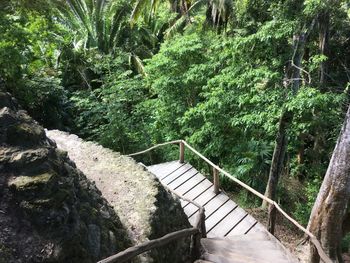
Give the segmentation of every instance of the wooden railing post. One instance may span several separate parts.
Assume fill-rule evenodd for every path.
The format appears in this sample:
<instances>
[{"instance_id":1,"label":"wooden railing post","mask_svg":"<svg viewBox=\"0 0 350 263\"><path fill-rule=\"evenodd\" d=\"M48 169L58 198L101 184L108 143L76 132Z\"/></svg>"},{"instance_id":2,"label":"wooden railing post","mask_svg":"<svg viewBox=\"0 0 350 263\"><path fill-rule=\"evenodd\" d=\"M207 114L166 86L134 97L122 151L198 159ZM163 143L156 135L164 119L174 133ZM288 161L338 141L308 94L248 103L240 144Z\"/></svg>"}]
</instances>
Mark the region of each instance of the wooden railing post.
<instances>
[{"instance_id":1,"label":"wooden railing post","mask_svg":"<svg viewBox=\"0 0 350 263\"><path fill-rule=\"evenodd\" d=\"M220 185L219 178L219 173L217 169L213 167L213 173L214 189L214 193L217 194L220 192L219 189Z\"/></svg>"},{"instance_id":2,"label":"wooden railing post","mask_svg":"<svg viewBox=\"0 0 350 263\"><path fill-rule=\"evenodd\" d=\"M270 204L269 206L268 213L268 231L273 235L274 235L275 229L276 218L277 210L274 204Z\"/></svg>"},{"instance_id":3,"label":"wooden railing post","mask_svg":"<svg viewBox=\"0 0 350 263\"><path fill-rule=\"evenodd\" d=\"M206 233L205 218L205 211L203 207L200 207L195 224L195 228L199 230L199 232L195 234L191 237L191 254L192 260L193 262L200 258L201 254L201 239L207 237Z\"/></svg>"},{"instance_id":4,"label":"wooden railing post","mask_svg":"<svg viewBox=\"0 0 350 263\"><path fill-rule=\"evenodd\" d=\"M181 141L179 144L180 147L179 160L180 163L184 163L184 158L185 146L183 142Z\"/></svg>"},{"instance_id":5,"label":"wooden railing post","mask_svg":"<svg viewBox=\"0 0 350 263\"><path fill-rule=\"evenodd\" d=\"M201 234L199 233L198 233L191 236L191 249L190 247L191 258L192 262L194 262L200 258L201 254L201 246L200 242L201 238Z\"/></svg>"},{"instance_id":6,"label":"wooden railing post","mask_svg":"<svg viewBox=\"0 0 350 263\"><path fill-rule=\"evenodd\" d=\"M201 238L206 238L207 236L205 221L206 217L205 215L205 211L203 207L200 210L200 221L199 226L197 226L200 232Z\"/></svg>"}]
</instances>

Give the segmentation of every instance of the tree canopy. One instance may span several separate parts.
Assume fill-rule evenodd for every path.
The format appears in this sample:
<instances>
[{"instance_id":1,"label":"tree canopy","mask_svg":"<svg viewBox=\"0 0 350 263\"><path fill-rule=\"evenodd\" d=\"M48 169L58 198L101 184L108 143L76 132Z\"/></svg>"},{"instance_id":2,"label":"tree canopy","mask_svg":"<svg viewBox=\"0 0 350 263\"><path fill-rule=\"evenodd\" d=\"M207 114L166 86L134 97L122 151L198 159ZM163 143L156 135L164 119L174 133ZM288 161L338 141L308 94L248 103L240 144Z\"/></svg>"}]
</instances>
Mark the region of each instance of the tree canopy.
<instances>
[{"instance_id":1,"label":"tree canopy","mask_svg":"<svg viewBox=\"0 0 350 263\"><path fill-rule=\"evenodd\" d=\"M328 1L312 0L197 0L162 1L146 0L52 0L48 1L0 0L0 88L12 93L32 116L46 127L67 130L126 154L138 151L157 143L175 139L185 139L214 161L262 193L274 189L273 198L286 207L299 220L306 225L317 193L326 171L349 101L350 65L350 3L345 0ZM247 206L259 206L260 202L253 197L241 192L231 183L224 181L223 188L232 192ZM160 150L144 157L145 163L172 159L176 153L171 150L165 151ZM190 156L204 171L207 166ZM349 246L350 240L348 236L343 239L344 247ZM276 182L275 186L270 185L271 180Z\"/></svg>"}]
</instances>

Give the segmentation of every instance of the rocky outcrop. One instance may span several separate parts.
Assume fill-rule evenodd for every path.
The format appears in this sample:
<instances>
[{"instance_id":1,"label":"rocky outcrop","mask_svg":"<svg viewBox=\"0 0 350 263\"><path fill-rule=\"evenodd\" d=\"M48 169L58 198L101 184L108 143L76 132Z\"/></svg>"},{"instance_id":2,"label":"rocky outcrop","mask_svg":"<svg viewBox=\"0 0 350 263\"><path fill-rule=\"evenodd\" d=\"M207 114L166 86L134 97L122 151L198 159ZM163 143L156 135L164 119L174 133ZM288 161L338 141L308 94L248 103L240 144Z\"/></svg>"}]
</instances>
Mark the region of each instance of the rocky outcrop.
<instances>
[{"instance_id":1,"label":"rocky outcrop","mask_svg":"<svg viewBox=\"0 0 350 263\"><path fill-rule=\"evenodd\" d=\"M76 164L79 169L92 181L96 182L96 186L100 189L103 195L117 212L123 225L126 226L130 237L135 244L139 244L149 240L161 237L171 232L191 227L183 210L178 199L167 191L163 187L154 175L145 170L142 166L136 163L132 158L121 155L96 143L85 141L75 135L56 130L47 131L47 136L56 142L59 148L68 152L69 156ZM190 243L190 239L185 240L179 240L159 249L155 249L140 258L142 262L173 263L183 263L188 262Z\"/></svg>"},{"instance_id":2,"label":"rocky outcrop","mask_svg":"<svg viewBox=\"0 0 350 263\"><path fill-rule=\"evenodd\" d=\"M114 210L102 196L95 184L88 180L85 176L67 156L66 152L59 150L54 142L46 137L44 129L28 116L25 111L20 110L18 104L7 93L0 93L0 263L23 262L93 262L127 248L132 244L128 237L128 233Z\"/></svg>"}]
</instances>

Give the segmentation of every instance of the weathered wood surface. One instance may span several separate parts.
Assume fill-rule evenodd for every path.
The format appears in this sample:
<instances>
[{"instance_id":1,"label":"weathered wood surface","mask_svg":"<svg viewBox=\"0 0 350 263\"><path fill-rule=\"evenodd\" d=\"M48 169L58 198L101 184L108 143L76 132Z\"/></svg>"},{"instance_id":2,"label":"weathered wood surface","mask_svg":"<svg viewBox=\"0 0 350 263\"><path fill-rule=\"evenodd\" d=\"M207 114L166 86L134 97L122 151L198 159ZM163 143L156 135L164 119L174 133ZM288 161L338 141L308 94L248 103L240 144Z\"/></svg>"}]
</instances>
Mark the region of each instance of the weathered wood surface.
<instances>
[{"instance_id":1,"label":"weathered wood surface","mask_svg":"<svg viewBox=\"0 0 350 263\"><path fill-rule=\"evenodd\" d=\"M126 262L143 253L152 249L161 247L171 242L179 239L184 238L198 234L199 230L195 228L191 228L189 229L185 229L170 233L160 238L155 240L151 240L142 244L129 248L119 253L102 260L97 263L121 263Z\"/></svg>"},{"instance_id":2,"label":"weathered wood surface","mask_svg":"<svg viewBox=\"0 0 350 263\"><path fill-rule=\"evenodd\" d=\"M236 236L225 238L210 238L202 239L201 242L204 252L202 255L202 259L210 262L221 263L269 263L273 262L278 263L298 263L289 252L282 246L278 240L268 233L264 233L260 232L260 233Z\"/></svg>"},{"instance_id":3,"label":"weathered wood surface","mask_svg":"<svg viewBox=\"0 0 350 263\"><path fill-rule=\"evenodd\" d=\"M224 263L258 262L293 263L297 262L281 244L278 240L269 233L266 228L233 201L222 191L215 193L215 186L205 177L193 167L189 164L185 162L174 161L156 165L148 166L147 169L160 179L160 181L169 188L189 199L204 207L206 216L205 223L208 238L203 238L201 241L204 251L202 259L195 262L209 262ZM184 211L188 217L190 223L194 226L199 211L198 207L193 204L186 201L181 201Z\"/></svg>"},{"instance_id":4,"label":"weathered wood surface","mask_svg":"<svg viewBox=\"0 0 350 263\"><path fill-rule=\"evenodd\" d=\"M161 181L164 184L178 193L194 201L205 208L207 237L222 237L246 234L256 229L263 232L267 230L245 211L241 208L223 192L215 193L215 186L204 176L188 163L182 163L175 161L146 167L149 171L156 175ZM182 201L182 205L190 223L193 225L199 209L194 205L190 203Z\"/></svg>"}]
</instances>

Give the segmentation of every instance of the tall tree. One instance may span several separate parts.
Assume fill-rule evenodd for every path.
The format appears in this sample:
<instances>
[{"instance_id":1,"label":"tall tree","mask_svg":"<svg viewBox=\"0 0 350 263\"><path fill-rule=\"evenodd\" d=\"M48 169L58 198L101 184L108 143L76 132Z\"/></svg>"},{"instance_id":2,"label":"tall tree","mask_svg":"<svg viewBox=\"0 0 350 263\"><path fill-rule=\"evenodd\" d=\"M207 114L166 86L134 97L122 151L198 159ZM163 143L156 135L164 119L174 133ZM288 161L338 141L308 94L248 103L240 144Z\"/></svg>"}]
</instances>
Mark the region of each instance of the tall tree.
<instances>
[{"instance_id":1,"label":"tall tree","mask_svg":"<svg viewBox=\"0 0 350 263\"><path fill-rule=\"evenodd\" d=\"M349 106L340 135L337 142L327 171L312 211L308 226L308 228L320 241L328 256L336 262L343 262L341 255L341 248L340 244L344 233L348 228L350 214L349 210L350 192L350 108ZM314 247L312 245L310 252L309 262L314 263L319 262L319 257Z\"/></svg>"},{"instance_id":2,"label":"tall tree","mask_svg":"<svg viewBox=\"0 0 350 263\"><path fill-rule=\"evenodd\" d=\"M324 10L326 11L321 12L319 16L318 22L319 30L319 46L320 54L325 57L322 59L327 59L328 54L329 42L329 33L330 15L328 10ZM327 64L328 64L326 60L324 60L320 63L319 76L319 83L321 88L324 88L326 82L327 70L328 72Z\"/></svg>"},{"instance_id":3,"label":"tall tree","mask_svg":"<svg viewBox=\"0 0 350 263\"><path fill-rule=\"evenodd\" d=\"M287 130L293 118L293 114L284 107L279 121L278 130L275 142L275 146L271 164L267 186L265 192L265 196L271 199L275 199L279 179L283 170L285 155L288 146L287 139ZM309 36L315 24L315 20L311 20L306 28L305 25L300 31L293 36L293 48L292 57L285 73L286 78L285 81L287 89L291 85L292 96L295 96L298 92L302 83L302 71L304 71L302 63L305 51L305 47ZM267 202L263 200L262 207L264 208L267 206Z\"/></svg>"}]
</instances>

